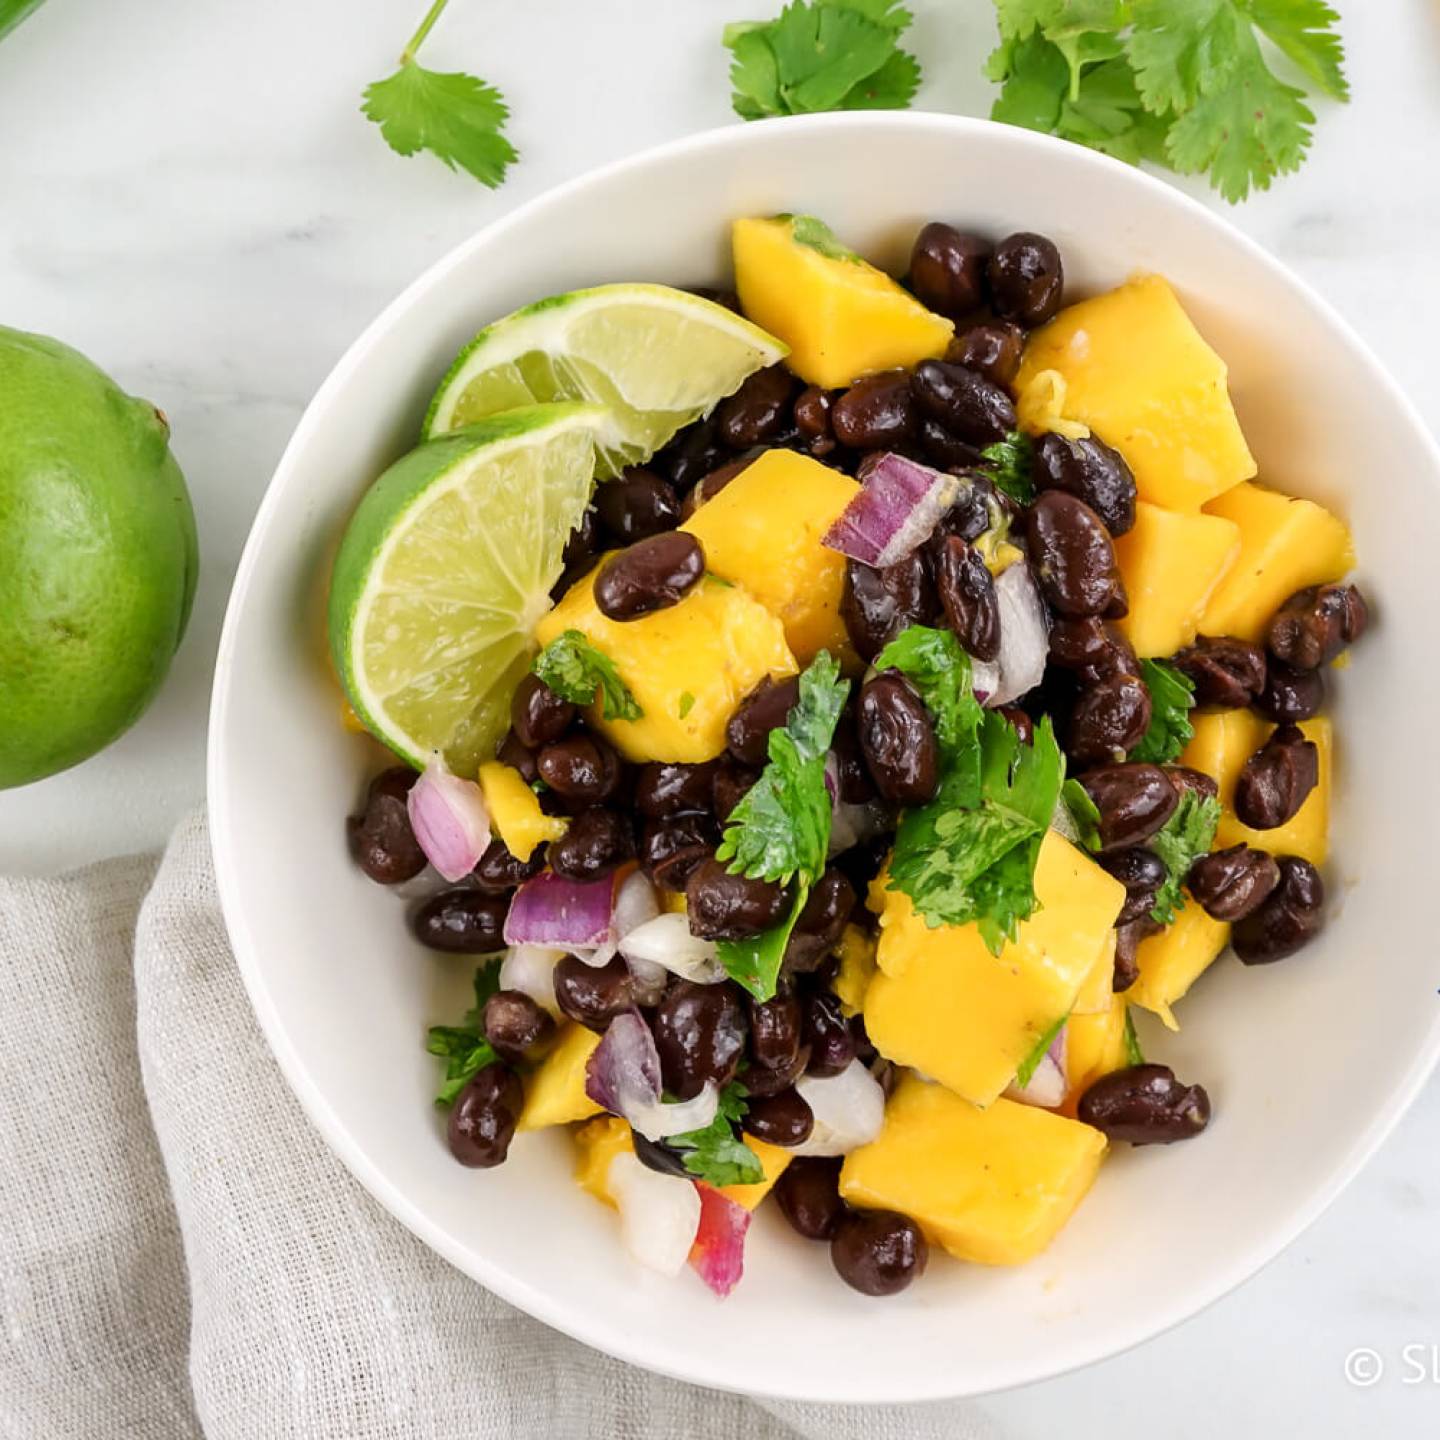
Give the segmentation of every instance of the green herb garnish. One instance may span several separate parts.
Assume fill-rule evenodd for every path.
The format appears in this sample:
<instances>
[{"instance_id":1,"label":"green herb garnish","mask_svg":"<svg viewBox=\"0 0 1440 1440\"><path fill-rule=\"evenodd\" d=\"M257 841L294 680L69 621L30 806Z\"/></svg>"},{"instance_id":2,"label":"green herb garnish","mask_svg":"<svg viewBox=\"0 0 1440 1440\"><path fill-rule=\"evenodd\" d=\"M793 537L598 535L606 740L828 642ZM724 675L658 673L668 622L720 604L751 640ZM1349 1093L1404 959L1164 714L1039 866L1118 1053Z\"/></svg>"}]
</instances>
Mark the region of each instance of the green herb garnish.
<instances>
[{"instance_id":1,"label":"green herb garnish","mask_svg":"<svg viewBox=\"0 0 1440 1440\"><path fill-rule=\"evenodd\" d=\"M1146 659L1139 662L1141 676L1150 694L1152 705L1152 718L1146 733L1128 758L1132 761L1166 765L1177 759L1194 735L1188 714L1195 705L1193 681L1171 664Z\"/></svg>"},{"instance_id":2,"label":"green herb garnish","mask_svg":"<svg viewBox=\"0 0 1440 1440\"><path fill-rule=\"evenodd\" d=\"M1033 470L1034 446L1030 436L1018 431L1012 431L1002 440L992 444L980 452L986 464L980 469L992 482L996 488L1021 505L1029 504L1034 498Z\"/></svg>"},{"instance_id":3,"label":"green herb garnish","mask_svg":"<svg viewBox=\"0 0 1440 1440\"><path fill-rule=\"evenodd\" d=\"M1145 1063L1145 1057L1141 1048L1135 1028L1131 1010L1128 1005L1125 1012L1124 1043L1127 1065L1133 1066Z\"/></svg>"},{"instance_id":4,"label":"green herb garnish","mask_svg":"<svg viewBox=\"0 0 1440 1440\"><path fill-rule=\"evenodd\" d=\"M434 1102L443 1109L450 1106L458 1094L475 1074L499 1058L485 1037L483 1027L483 1013L486 1001L499 989L500 955L494 955L476 969L473 982L475 1003L458 1026L431 1026L427 1033L427 1052L447 1060L445 1075Z\"/></svg>"},{"instance_id":5,"label":"green herb garnish","mask_svg":"<svg viewBox=\"0 0 1440 1440\"><path fill-rule=\"evenodd\" d=\"M719 1093L717 1113L711 1123L703 1129L671 1136L665 1141L668 1147L683 1152L683 1164L690 1174L716 1187L759 1183L765 1175L759 1156L735 1133L735 1126L747 1111L745 1086L738 1082L731 1082Z\"/></svg>"},{"instance_id":6,"label":"green herb garnish","mask_svg":"<svg viewBox=\"0 0 1440 1440\"><path fill-rule=\"evenodd\" d=\"M1061 800L1069 814L1081 845L1092 852L1098 851L1101 843L1099 833L1100 813L1093 800L1078 779L1070 778L1065 780L1061 790Z\"/></svg>"},{"instance_id":7,"label":"green herb garnish","mask_svg":"<svg viewBox=\"0 0 1440 1440\"><path fill-rule=\"evenodd\" d=\"M1168 926L1185 904L1182 888L1193 861L1208 852L1213 842L1221 811L1218 800L1186 788L1182 793L1178 805L1163 828L1149 841L1149 845L1167 866L1167 878L1157 893L1150 917L1159 925Z\"/></svg>"},{"instance_id":8,"label":"green herb garnish","mask_svg":"<svg viewBox=\"0 0 1440 1440\"><path fill-rule=\"evenodd\" d=\"M697 698L691 692L685 691L680 695L678 705L678 718L685 719L693 708Z\"/></svg>"},{"instance_id":9,"label":"green herb garnish","mask_svg":"<svg viewBox=\"0 0 1440 1440\"><path fill-rule=\"evenodd\" d=\"M568 629L556 638L536 656L531 669L548 687L563 698L577 705L590 705L599 690L604 719L633 721L642 718L643 712L632 693L622 679L613 661L576 629Z\"/></svg>"},{"instance_id":10,"label":"green herb garnish","mask_svg":"<svg viewBox=\"0 0 1440 1440\"><path fill-rule=\"evenodd\" d=\"M968 751L978 758L977 734L985 713L973 695L971 659L951 630L912 624L884 647L874 661L875 671L899 670L917 690L931 715L943 765Z\"/></svg>"},{"instance_id":11,"label":"green herb garnish","mask_svg":"<svg viewBox=\"0 0 1440 1440\"><path fill-rule=\"evenodd\" d=\"M1040 1063L1068 1019L1067 1013L1058 1018L1042 1035L1017 1069L1015 1077L1016 1084L1021 1088L1028 1085Z\"/></svg>"}]
</instances>

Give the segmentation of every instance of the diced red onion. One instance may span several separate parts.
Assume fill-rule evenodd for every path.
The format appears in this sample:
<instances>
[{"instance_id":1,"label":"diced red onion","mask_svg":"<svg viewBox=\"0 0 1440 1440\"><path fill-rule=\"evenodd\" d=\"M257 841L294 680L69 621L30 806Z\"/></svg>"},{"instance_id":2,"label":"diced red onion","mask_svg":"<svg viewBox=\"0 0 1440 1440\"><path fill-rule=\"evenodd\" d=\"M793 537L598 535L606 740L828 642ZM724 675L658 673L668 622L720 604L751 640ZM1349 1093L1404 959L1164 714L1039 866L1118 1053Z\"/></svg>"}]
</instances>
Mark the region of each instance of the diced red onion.
<instances>
[{"instance_id":1,"label":"diced red onion","mask_svg":"<svg viewBox=\"0 0 1440 1440\"><path fill-rule=\"evenodd\" d=\"M889 452L868 456L858 472L862 487L824 536L823 545L863 563L880 569L904 559L930 536L939 520L952 505L963 482L960 478L931 468L900 455Z\"/></svg>"},{"instance_id":2,"label":"diced red onion","mask_svg":"<svg viewBox=\"0 0 1440 1440\"><path fill-rule=\"evenodd\" d=\"M534 944L563 948L573 952L578 948L597 948L609 939L614 888L613 876L591 882L574 882L546 870L522 884L516 892L506 918L503 935L507 944Z\"/></svg>"},{"instance_id":3,"label":"diced red onion","mask_svg":"<svg viewBox=\"0 0 1440 1440\"><path fill-rule=\"evenodd\" d=\"M982 703L991 707L1008 704L1026 694L1042 681L1048 657L1048 615L1027 563L1017 559L1005 568L994 581L1000 619L1000 647L996 665L998 672L992 684L988 671L982 676L980 666L975 667L975 686L977 695L986 690Z\"/></svg>"},{"instance_id":4,"label":"diced red onion","mask_svg":"<svg viewBox=\"0 0 1440 1440\"><path fill-rule=\"evenodd\" d=\"M616 1154L607 1172L606 1187L619 1210L623 1243L628 1253L641 1264L668 1276L678 1275L690 1257L700 1225L703 1204L695 1186L645 1167L630 1150Z\"/></svg>"},{"instance_id":5,"label":"diced red onion","mask_svg":"<svg viewBox=\"0 0 1440 1440\"><path fill-rule=\"evenodd\" d=\"M433 752L424 771L407 793L407 812L417 841L435 870L448 881L455 882L470 874L491 841L491 828L488 810L478 783L453 775L439 752Z\"/></svg>"},{"instance_id":6,"label":"diced red onion","mask_svg":"<svg viewBox=\"0 0 1440 1440\"><path fill-rule=\"evenodd\" d=\"M715 942L691 935L687 915L667 912L658 915L627 933L620 943L620 952L632 966L644 962L661 965L669 972L702 984L715 983L724 979L726 973L718 958Z\"/></svg>"},{"instance_id":7,"label":"diced red onion","mask_svg":"<svg viewBox=\"0 0 1440 1440\"><path fill-rule=\"evenodd\" d=\"M556 965L567 952L562 949L522 944L510 947L501 963L499 978L500 988L517 991L527 995L558 1020L562 1016L555 996L553 974Z\"/></svg>"},{"instance_id":8,"label":"diced red onion","mask_svg":"<svg viewBox=\"0 0 1440 1440\"><path fill-rule=\"evenodd\" d=\"M1062 1026L1024 1086L1014 1081L1004 1092L1007 1098L1037 1107L1054 1108L1063 1103L1067 1089L1066 1075L1067 1025Z\"/></svg>"},{"instance_id":9,"label":"diced red onion","mask_svg":"<svg viewBox=\"0 0 1440 1440\"><path fill-rule=\"evenodd\" d=\"M688 1262L709 1288L720 1298L728 1296L742 1278L745 1240L753 1215L747 1208L703 1182L695 1182L701 1205L700 1218Z\"/></svg>"},{"instance_id":10,"label":"diced red onion","mask_svg":"<svg viewBox=\"0 0 1440 1440\"><path fill-rule=\"evenodd\" d=\"M794 1155L832 1156L845 1155L879 1136L884 1121L885 1095L881 1086L857 1058L840 1074L830 1077L803 1076L796 1081L795 1088L810 1107L815 1119L811 1137L791 1150Z\"/></svg>"},{"instance_id":11,"label":"diced red onion","mask_svg":"<svg viewBox=\"0 0 1440 1440\"><path fill-rule=\"evenodd\" d=\"M684 1102L662 1103L660 1061L653 1034L638 1011L633 1010L614 1018L586 1064L585 1093L591 1100L628 1121L634 1129L651 1141L705 1127L713 1120L718 1108L718 1090L708 1082L698 1095Z\"/></svg>"}]
</instances>

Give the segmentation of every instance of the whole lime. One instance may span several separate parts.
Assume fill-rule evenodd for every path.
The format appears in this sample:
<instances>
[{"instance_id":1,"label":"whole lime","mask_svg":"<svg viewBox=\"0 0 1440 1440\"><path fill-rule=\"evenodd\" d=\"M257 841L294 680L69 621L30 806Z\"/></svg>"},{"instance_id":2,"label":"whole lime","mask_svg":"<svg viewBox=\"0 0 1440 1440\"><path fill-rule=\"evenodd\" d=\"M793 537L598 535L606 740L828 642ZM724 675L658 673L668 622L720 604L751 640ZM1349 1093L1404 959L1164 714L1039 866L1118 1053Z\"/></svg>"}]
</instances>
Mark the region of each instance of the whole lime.
<instances>
[{"instance_id":1,"label":"whole lime","mask_svg":"<svg viewBox=\"0 0 1440 1440\"><path fill-rule=\"evenodd\" d=\"M183 476L169 451L169 424L155 406L127 395L85 357L53 340L0 327L0 789L28 783L76 764L114 740L140 716L162 683L188 621L198 570L195 521Z\"/></svg>"}]
</instances>

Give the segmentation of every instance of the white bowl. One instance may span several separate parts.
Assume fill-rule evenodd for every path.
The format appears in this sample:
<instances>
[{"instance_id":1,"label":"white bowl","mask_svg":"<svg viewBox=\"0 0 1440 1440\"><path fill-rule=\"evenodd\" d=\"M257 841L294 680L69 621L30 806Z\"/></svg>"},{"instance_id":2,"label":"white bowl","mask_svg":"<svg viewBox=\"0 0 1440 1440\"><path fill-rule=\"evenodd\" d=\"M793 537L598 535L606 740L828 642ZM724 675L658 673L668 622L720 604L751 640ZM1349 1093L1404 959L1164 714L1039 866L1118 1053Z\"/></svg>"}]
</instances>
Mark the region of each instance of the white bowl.
<instances>
[{"instance_id":1,"label":"white bowl","mask_svg":"<svg viewBox=\"0 0 1440 1440\"><path fill-rule=\"evenodd\" d=\"M1120 1351L1191 1315L1261 1267L1322 1211L1388 1132L1440 1054L1440 1004L1427 897L1434 883L1437 765L1428 748L1440 729L1434 635L1440 454L1392 380L1326 304L1230 226L1164 184L1088 151L1010 127L924 114L847 114L733 127L665 146L571 183L522 207L443 259L394 302L349 350L309 407L270 486L241 562L220 648L208 783L220 893L241 971L281 1068L314 1122L359 1180L404 1224L476 1280L550 1325L634 1363L702 1384L816 1401L901 1401L970 1395L1043 1378ZM364 878L347 857L342 826L375 753L342 731L323 641L327 560L347 516L373 477L415 441L426 400L455 352L481 323L543 295L606 280L712 283L727 275L727 221L782 209L819 213L851 244L898 272L918 224L939 216L992 233L1038 229L1061 245L1071 296L1113 285L1137 270L1163 271L1231 368L1231 389L1266 482L1335 507L1350 519L1378 624L1333 686L1340 750L1330 924L1320 941L1284 964L1249 970L1223 959L1182 1006L1183 1034L1150 1038L1153 1054L1209 1088L1216 1116L1206 1136L1175 1148L1118 1152L1051 1251L1023 1269L986 1269L935 1256L923 1280L893 1300L864 1299L837 1280L823 1247L800 1241L769 1206L753 1226L743 1285L721 1305L689 1273L672 1282L637 1269L620 1248L614 1216L571 1183L572 1146L561 1133L521 1136L502 1169L476 1173L453 1163L431 1101L437 1066L421 1049L425 1026L462 1010L472 964L424 951L407 937L401 902Z\"/></svg>"}]
</instances>

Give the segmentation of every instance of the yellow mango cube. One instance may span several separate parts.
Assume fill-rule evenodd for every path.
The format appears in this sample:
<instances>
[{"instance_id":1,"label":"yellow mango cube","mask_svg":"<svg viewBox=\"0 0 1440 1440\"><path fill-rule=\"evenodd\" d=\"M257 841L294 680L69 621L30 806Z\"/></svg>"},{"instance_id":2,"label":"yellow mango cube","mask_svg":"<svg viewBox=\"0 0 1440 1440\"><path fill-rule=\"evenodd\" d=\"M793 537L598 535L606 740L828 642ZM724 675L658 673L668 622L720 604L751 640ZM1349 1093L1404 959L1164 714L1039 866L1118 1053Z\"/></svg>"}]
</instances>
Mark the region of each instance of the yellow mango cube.
<instances>
[{"instance_id":1,"label":"yellow mango cube","mask_svg":"<svg viewBox=\"0 0 1440 1440\"><path fill-rule=\"evenodd\" d=\"M844 387L862 375L894 368L910 368L925 359L943 356L955 329L951 321L929 311L885 273L843 247L827 226L812 217L782 215L769 218L744 218L734 221L732 236L736 288L744 315L789 345L788 366L808 383L825 388Z\"/></svg>"},{"instance_id":2,"label":"yellow mango cube","mask_svg":"<svg viewBox=\"0 0 1440 1440\"><path fill-rule=\"evenodd\" d=\"M1039 907L997 958L990 952L975 925L929 927L903 892L888 889L884 872L871 886L870 905L880 914L877 972L866 992L863 1011L868 1034L882 1055L933 1077L975 1105L987 1106L1000 1095L1041 1036L1070 1010L1103 949L1124 900L1124 887L1052 830L1042 843L1034 881Z\"/></svg>"},{"instance_id":3,"label":"yellow mango cube","mask_svg":"<svg viewBox=\"0 0 1440 1440\"><path fill-rule=\"evenodd\" d=\"M632 621L616 622L601 614L592 591L598 566L576 582L537 626L536 639L544 646L568 629L577 629L610 658L644 713L638 721L604 719L599 706L591 706L586 716L629 760L697 763L713 759L725 749L725 725L740 702L761 680L795 674L797 667L785 640L782 623L744 588L709 575L677 604Z\"/></svg>"},{"instance_id":4,"label":"yellow mango cube","mask_svg":"<svg viewBox=\"0 0 1440 1440\"><path fill-rule=\"evenodd\" d=\"M1094 1128L1042 1109L1001 1099L982 1111L941 1086L907 1075L889 1101L881 1135L845 1158L840 1177L840 1193L852 1206L895 1209L915 1220L929 1240L959 1259L994 1265L1017 1265L1038 1256L1059 1232L1092 1184L1107 1146L1105 1136Z\"/></svg>"},{"instance_id":5,"label":"yellow mango cube","mask_svg":"<svg viewBox=\"0 0 1440 1440\"><path fill-rule=\"evenodd\" d=\"M1251 641L1261 641L1277 608L1295 591L1317 584L1340 580L1354 565L1354 550L1349 530L1339 518L1311 501L1294 498L1245 482L1207 504L1205 513L1231 521L1239 529L1240 549L1235 563L1210 599L1200 623L1200 633L1212 636L1234 636Z\"/></svg>"},{"instance_id":6,"label":"yellow mango cube","mask_svg":"<svg viewBox=\"0 0 1440 1440\"><path fill-rule=\"evenodd\" d=\"M1141 658L1169 656L1193 642L1207 606L1241 551L1240 535L1234 523L1209 514L1182 514L1139 500L1134 527L1115 541L1115 554L1129 599L1129 613L1116 623Z\"/></svg>"},{"instance_id":7,"label":"yellow mango cube","mask_svg":"<svg viewBox=\"0 0 1440 1440\"><path fill-rule=\"evenodd\" d=\"M743 1140L761 1162L763 1177L761 1181L749 1185L739 1184L718 1187L719 1193L750 1210L754 1211L768 1194L793 1157L792 1152L788 1149L762 1141L753 1136L746 1135Z\"/></svg>"},{"instance_id":8,"label":"yellow mango cube","mask_svg":"<svg viewBox=\"0 0 1440 1440\"><path fill-rule=\"evenodd\" d=\"M861 488L855 480L811 458L788 450L767 450L713 498L703 504L681 528L695 535L704 547L707 570L744 588L782 622L788 647L802 668L824 649L858 667L840 611L846 566L843 555L822 545L823 536Z\"/></svg>"},{"instance_id":9,"label":"yellow mango cube","mask_svg":"<svg viewBox=\"0 0 1440 1440\"><path fill-rule=\"evenodd\" d=\"M1117 936L1113 929L1107 933L1092 967L1081 987L1071 1011L1072 1016L1103 1014L1110 1012L1114 995L1113 983Z\"/></svg>"},{"instance_id":10,"label":"yellow mango cube","mask_svg":"<svg viewBox=\"0 0 1440 1440\"><path fill-rule=\"evenodd\" d=\"M585 1119L602 1109L585 1094L586 1064L602 1038L582 1025L570 1022L562 1026L555 1044L537 1068L525 1081L525 1100L517 1126L518 1131L528 1131Z\"/></svg>"},{"instance_id":11,"label":"yellow mango cube","mask_svg":"<svg viewBox=\"0 0 1440 1440\"><path fill-rule=\"evenodd\" d=\"M1102 1076L1125 1066L1127 1062L1125 1038L1127 995L1112 995L1108 1006L1098 1013L1072 1014L1067 1024L1065 1055L1067 1094L1065 1109L1071 1112L1086 1088Z\"/></svg>"},{"instance_id":12,"label":"yellow mango cube","mask_svg":"<svg viewBox=\"0 0 1440 1440\"><path fill-rule=\"evenodd\" d=\"M842 1012L848 1019L863 1010L865 995L876 972L876 940L869 934L854 924L847 924L844 928L837 950L839 965L830 987L840 1000Z\"/></svg>"},{"instance_id":13,"label":"yellow mango cube","mask_svg":"<svg viewBox=\"0 0 1440 1440\"><path fill-rule=\"evenodd\" d=\"M1030 336L1015 386L1023 394L1034 377L1046 370L1058 371L1065 381L1065 418L1080 421L1125 457L1134 474L1140 499L1172 509L1192 512L1236 484L1255 475L1256 468L1228 396L1226 364L1197 331L1165 279L1143 275L1103 295L1070 306Z\"/></svg>"},{"instance_id":14,"label":"yellow mango cube","mask_svg":"<svg viewBox=\"0 0 1440 1440\"><path fill-rule=\"evenodd\" d=\"M1166 929L1143 940L1137 950L1138 978L1125 994L1127 1001L1155 1013L1170 1030L1180 1029L1171 1007L1186 994L1197 979L1221 954L1229 942L1230 926L1211 918L1187 893L1185 906Z\"/></svg>"},{"instance_id":15,"label":"yellow mango cube","mask_svg":"<svg viewBox=\"0 0 1440 1440\"><path fill-rule=\"evenodd\" d=\"M478 778L494 831L517 859L526 862L539 844L557 840L565 834L569 822L562 817L550 817L542 811L536 794L513 767L494 761L480 764Z\"/></svg>"}]
</instances>

